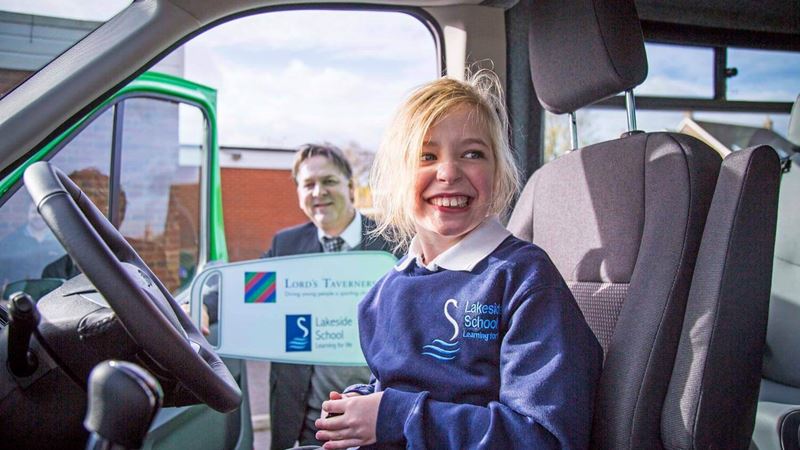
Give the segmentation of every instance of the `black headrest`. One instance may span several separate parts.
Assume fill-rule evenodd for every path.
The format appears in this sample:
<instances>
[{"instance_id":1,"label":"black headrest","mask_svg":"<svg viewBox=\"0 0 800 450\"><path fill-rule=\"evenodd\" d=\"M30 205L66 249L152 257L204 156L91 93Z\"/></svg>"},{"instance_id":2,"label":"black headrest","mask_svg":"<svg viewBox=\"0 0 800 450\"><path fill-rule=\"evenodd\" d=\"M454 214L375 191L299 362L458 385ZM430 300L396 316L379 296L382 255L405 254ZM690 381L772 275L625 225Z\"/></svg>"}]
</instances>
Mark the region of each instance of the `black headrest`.
<instances>
[{"instance_id":1,"label":"black headrest","mask_svg":"<svg viewBox=\"0 0 800 450\"><path fill-rule=\"evenodd\" d=\"M567 113L634 87L644 81L647 75L647 61L641 27L633 0L533 0L532 5L532 15L529 33L530 64L534 87L540 102L548 110L557 114Z\"/></svg>"}]
</instances>

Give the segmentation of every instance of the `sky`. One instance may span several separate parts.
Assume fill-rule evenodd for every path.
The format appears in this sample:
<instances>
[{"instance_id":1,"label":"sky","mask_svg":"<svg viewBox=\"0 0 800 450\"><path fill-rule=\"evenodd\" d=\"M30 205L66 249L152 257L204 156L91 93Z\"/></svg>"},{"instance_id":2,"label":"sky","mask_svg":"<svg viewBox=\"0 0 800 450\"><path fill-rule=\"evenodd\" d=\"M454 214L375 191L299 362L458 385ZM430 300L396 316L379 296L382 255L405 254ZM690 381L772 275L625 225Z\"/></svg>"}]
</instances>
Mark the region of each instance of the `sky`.
<instances>
[{"instance_id":1,"label":"sky","mask_svg":"<svg viewBox=\"0 0 800 450\"><path fill-rule=\"evenodd\" d=\"M413 88L435 78L438 72L434 42L428 29L416 19L406 14L369 12L313 11L286 11L245 18L218 27L185 44L185 77L218 88L220 143L245 146L294 147L307 142L330 142L342 146L354 143L363 149L376 150L384 130L398 105Z\"/></svg>"}]
</instances>

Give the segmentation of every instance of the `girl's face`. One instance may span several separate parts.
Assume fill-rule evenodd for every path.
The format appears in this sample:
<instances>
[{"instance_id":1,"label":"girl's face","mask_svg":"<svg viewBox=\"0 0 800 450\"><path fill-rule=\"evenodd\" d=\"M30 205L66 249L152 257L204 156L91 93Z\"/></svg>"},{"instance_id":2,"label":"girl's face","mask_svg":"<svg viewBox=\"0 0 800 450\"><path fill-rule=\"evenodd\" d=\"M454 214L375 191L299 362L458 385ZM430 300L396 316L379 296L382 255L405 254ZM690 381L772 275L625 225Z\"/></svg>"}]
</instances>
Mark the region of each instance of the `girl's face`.
<instances>
[{"instance_id":1,"label":"girl's face","mask_svg":"<svg viewBox=\"0 0 800 450\"><path fill-rule=\"evenodd\" d=\"M483 221L488 212L493 195L494 177L496 163L492 149L488 131L478 120L475 106L461 105L454 108L429 130L425 137L415 178L413 216L417 232L422 242L445 249L456 243Z\"/></svg>"}]
</instances>

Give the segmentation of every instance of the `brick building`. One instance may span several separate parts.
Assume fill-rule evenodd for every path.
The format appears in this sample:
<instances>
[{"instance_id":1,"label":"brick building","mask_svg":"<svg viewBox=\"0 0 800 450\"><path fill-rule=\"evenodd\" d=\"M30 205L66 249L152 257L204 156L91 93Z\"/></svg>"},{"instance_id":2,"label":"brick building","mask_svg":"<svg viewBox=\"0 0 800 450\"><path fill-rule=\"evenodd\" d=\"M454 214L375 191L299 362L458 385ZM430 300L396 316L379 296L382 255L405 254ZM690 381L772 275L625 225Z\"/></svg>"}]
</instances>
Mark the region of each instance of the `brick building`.
<instances>
[{"instance_id":1,"label":"brick building","mask_svg":"<svg viewBox=\"0 0 800 450\"><path fill-rule=\"evenodd\" d=\"M226 147L221 146L220 159L222 183L223 208L229 261L237 261L258 258L268 249L275 233L284 228L302 223L308 220L299 208L294 181L290 178L295 149ZM354 169L355 205L363 214L372 214L370 190L366 185L368 172L372 163L373 153L365 150L345 148L344 152Z\"/></svg>"},{"instance_id":2,"label":"brick building","mask_svg":"<svg viewBox=\"0 0 800 450\"><path fill-rule=\"evenodd\" d=\"M267 250L275 233L283 228L305 222L307 219L298 206L294 182L291 178L291 167L294 156L293 149L260 149L222 146L220 153L223 207L229 261L237 261L258 258Z\"/></svg>"}]
</instances>

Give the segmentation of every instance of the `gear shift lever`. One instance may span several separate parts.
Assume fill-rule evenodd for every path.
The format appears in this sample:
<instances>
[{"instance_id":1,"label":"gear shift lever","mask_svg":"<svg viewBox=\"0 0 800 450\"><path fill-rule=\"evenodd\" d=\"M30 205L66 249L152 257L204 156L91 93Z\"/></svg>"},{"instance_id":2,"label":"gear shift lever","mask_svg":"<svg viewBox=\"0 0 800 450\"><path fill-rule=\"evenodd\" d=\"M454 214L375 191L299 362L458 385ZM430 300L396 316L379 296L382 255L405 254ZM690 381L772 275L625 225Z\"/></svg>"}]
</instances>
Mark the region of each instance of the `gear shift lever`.
<instances>
[{"instance_id":1,"label":"gear shift lever","mask_svg":"<svg viewBox=\"0 0 800 450\"><path fill-rule=\"evenodd\" d=\"M91 434L87 446L87 450L123 450L140 448L155 415L162 405L163 393L160 386L153 376L139 366L128 362L111 360L100 363L92 371L89 378L88 393L88 410L83 424Z\"/></svg>"}]
</instances>

